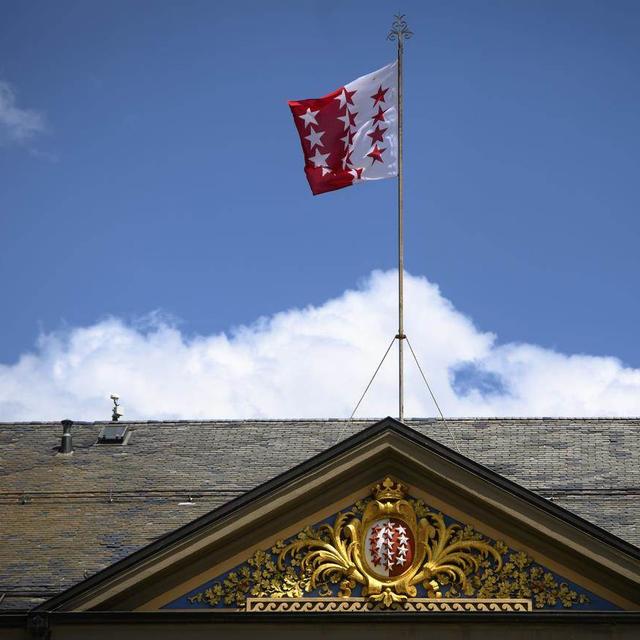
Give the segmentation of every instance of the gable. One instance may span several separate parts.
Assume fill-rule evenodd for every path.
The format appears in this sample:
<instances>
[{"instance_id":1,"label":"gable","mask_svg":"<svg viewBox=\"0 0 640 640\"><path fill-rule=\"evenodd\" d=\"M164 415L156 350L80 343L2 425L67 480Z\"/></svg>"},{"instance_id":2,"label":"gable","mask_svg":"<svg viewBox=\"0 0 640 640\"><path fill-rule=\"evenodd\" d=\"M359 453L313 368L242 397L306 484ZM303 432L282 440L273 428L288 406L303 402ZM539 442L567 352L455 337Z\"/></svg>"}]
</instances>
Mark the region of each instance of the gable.
<instances>
[{"instance_id":1,"label":"gable","mask_svg":"<svg viewBox=\"0 0 640 640\"><path fill-rule=\"evenodd\" d=\"M178 531L46 604L50 608L79 611L100 610L156 611L166 609L221 608L206 592L224 590L226 582L248 577L245 571L259 570L255 553L270 567L278 558L265 558L281 540L288 544L309 526L317 530L318 524L335 524L337 515L364 501L363 509L379 500L369 490L389 476L406 487L403 499L417 517L412 532L416 558L431 538L423 536L436 526L437 514L441 512L445 529L466 532L488 547L478 557L460 558L470 584L455 584L456 572L411 583L403 593L387 594L386 600L405 595L408 600L502 599L529 600L525 607L536 608L536 597L544 599L543 606L574 609L638 609L640 601L640 558L638 550L576 517L393 420L388 419ZM344 568L349 576L323 574L329 582L301 590L299 575L290 590L297 598L345 598L337 589L344 580L359 577L366 580L356 562L357 577L352 566ZM271 569L269 589L254 589L255 584L247 585L254 598L269 597L283 586L274 584L275 574ZM369 598L372 586L357 579L348 597ZM403 511L404 519L396 513L396 519L404 523L411 516ZM419 576L425 567L418 567L410 581ZM385 599L386 588L373 594ZM283 572L292 566L290 553ZM509 590L504 583L521 585ZM426 518L427 524L420 530L419 523ZM491 579L502 586L490 587ZM360 518L362 529L369 525ZM360 530L358 541L364 547Z\"/></svg>"}]
</instances>

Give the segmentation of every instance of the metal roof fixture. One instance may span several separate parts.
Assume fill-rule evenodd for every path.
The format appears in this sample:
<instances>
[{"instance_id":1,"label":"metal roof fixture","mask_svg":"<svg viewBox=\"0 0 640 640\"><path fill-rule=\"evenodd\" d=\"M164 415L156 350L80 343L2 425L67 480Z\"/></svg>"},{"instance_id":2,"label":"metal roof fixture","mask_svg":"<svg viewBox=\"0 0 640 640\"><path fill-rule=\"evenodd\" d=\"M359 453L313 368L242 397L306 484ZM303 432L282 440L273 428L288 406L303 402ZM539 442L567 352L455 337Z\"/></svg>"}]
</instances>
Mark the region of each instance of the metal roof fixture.
<instances>
[{"instance_id":1,"label":"metal roof fixture","mask_svg":"<svg viewBox=\"0 0 640 640\"><path fill-rule=\"evenodd\" d=\"M104 444L123 445L127 443L130 434L128 426L122 425L109 424L102 428L98 437L97 444Z\"/></svg>"},{"instance_id":2,"label":"metal roof fixture","mask_svg":"<svg viewBox=\"0 0 640 640\"><path fill-rule=\"evenodd\" d=\"M110 397L114 404L112 412L112 421L116 423L123 414L124 416L124 409L120 406L118 401L119 399L119 394L111 393Z\"/></svg>"},{"instance_id":3,"label":"metal roof fixture","mask_svg":"<svg viewBox=\"0 0 640 640\"><path fill-rule=\"evenodd\" d=\"M73 421L69 419L65 419L61 421L63 428L63 433L61 437L61 442L59 452L63 454L68 454L73 452L73 446L72 441L71 428L73 424Z\"/></svg>"}]
</instances>

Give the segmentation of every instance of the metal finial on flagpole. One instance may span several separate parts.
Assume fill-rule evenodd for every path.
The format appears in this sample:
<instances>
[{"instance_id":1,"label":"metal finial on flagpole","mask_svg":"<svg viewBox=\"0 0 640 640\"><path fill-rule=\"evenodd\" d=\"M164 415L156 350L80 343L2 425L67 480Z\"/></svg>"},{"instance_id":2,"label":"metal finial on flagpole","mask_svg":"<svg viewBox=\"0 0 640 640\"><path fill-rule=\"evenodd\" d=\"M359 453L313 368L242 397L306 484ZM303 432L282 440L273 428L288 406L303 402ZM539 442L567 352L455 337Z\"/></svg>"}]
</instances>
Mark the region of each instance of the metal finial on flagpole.
<instances>
[{"instance_id":1,"label":"metal finial on flagpole","mask_svg":"<svg viewBox=\"0 0 640 640\"><path fill-rule=\"evenodd\" d=\"M396 14L390 31L387 36L388 40L394 41L402 39L410 39L413 34L408 28L405 18L405 14Z\"/></svg>"},{"instance_id":2,"label":"metal finial on flagpole","mask_svg":"<svg viewBox=\"0 0 640 640\"><path fill-rule=\"evenodd\" d=\"M404 40L412 37L413 33L409 29L404 14L396 14L387 37L388 40L397 41L397 78L398 94L397 98L398 110L398 191L397 199L398 205L398 333L396 337L398 339L399 369L399 420L402 421L404 417L404 382L403 345L405 339L403 317L403 283L404 261L403 214L403 67L402 69Z\"/></svg>"}]
</instances>

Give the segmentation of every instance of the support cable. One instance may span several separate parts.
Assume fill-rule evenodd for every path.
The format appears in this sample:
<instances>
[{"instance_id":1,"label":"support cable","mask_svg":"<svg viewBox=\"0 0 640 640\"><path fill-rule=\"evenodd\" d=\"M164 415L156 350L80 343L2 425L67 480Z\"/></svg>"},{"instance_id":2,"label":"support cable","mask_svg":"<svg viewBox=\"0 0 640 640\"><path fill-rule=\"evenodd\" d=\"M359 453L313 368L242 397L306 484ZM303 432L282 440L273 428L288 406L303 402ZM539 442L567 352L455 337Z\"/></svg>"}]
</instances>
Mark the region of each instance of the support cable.
<instances>
[{"instance_id":1,"label":"support cable","mask_svg":"<svg viewBox=\"0 0 640 640\"><path fill-rule=\"evenodd\" d=\"M454 444L456 450L461 454L461 451L454 434L450 426L446 420L434 394L429 384L415 353L409 340L408 336L405 336L409 348L419 370L425 384L438 411L443 422L447 428Z\"/></svg>"},{"instance_id":2,"label":"support cable","mask_svg":"<svg viewBox=\"0 0 640 640\"><path fill-rule=\"evenodd\" d=\"M396 339L396 336L394 336L391 341L383 357L366 387L364 391L354 409L348 421L352 421L355 414L366 394L369 389L382 365L388 354L392 346Z\"/></svg>"}]
</instances>

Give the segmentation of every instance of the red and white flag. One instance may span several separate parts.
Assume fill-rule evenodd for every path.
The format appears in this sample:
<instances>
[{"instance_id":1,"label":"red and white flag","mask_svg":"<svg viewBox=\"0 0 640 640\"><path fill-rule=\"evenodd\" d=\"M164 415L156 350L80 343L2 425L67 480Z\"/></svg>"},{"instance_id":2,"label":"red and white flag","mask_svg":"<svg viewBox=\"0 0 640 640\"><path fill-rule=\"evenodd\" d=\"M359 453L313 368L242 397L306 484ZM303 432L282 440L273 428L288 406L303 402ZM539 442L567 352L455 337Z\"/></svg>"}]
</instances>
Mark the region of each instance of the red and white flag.
<instances>
[{"instance_id":1,"label":"red and white flag","mask_svg":"<svg viewBox=\"0 0 640 640\"><path fill-rule=\"evenodd\" d=\"M397 63L392 63L372 73L365 75L321 98L293 101L288 101L299 133L305 160L305 172L312 191L315 195L353 185L361 181L382 179L397 176Z\"/></svg>"}]
</instances>

